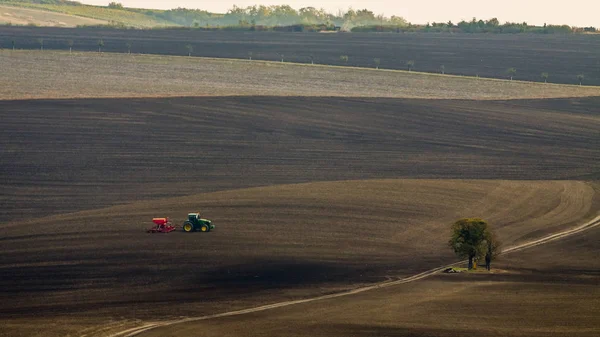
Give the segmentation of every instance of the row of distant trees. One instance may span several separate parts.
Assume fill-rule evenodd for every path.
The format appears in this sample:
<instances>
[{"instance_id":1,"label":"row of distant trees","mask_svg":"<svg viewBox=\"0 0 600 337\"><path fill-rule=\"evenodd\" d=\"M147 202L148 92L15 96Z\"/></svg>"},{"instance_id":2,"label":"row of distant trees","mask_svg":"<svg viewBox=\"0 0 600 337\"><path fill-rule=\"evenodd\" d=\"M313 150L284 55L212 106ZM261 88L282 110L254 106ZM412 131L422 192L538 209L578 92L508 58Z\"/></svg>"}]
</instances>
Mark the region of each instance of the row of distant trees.
<instances>
[{"instance_id":1,"label":"row of distant trees","mask_svg":"<svg viewBox=\"0 0 600 337\"><path fill-rule=\"evenodd\" d=\"M352 28L353 32L391 31L395 30L404 32L408 31L415 32L439 32L462 33L484 33L507 34L523 33L540 34L560 34L583 33L587 32L592 33L597 32L596 27L591 27L579 28L566 25L554 25L532 26L525 22L521 23L515 23L507 22L502 25L496 17L486 21L474 18L470 21L462 21L456 24L451 21L444 23L429 23L425 25L415 25L409 24L403 27L383 26L373 25L375 26L361 26Z\"/></svg>"},{"instance_id":2,"label":"row of distant trees","mask_svg":"<svg viewBox=\"0 0 600 337\"><path fill-rule=\"evenodd\" d=\"M340 10L335 14L313 7L304 7L297 10L288 5L258 6L241 7L235 6L224 14L213 13L203 10L180 8L163 11L129 9L163 20L173 22L180 25L193 27L237 26L264 26L315 25L319 24L342 27L349 31L353 26L367 25L392 25L400 27L407 26L408 22L404 18L397 16L386 17L382 14L377 14L367 9L355 10L351 8L345 11Z\"/></svg>"},{"instance_id":3,"label":"row of distant trees","mask_svg":"<svg viewBox=\"0 0 600 337\"><path fill-rule=\"evenodd\" d=\"M415 60L408 60L403 64L410 73L413 70L416 64ZM506 70L506 73L512 81L517 74L517 69L512 67ZM186 44L185 47L188 56L191 57L194 51L194 48L192 44ZM339 60L345 65L347 65L351 58L347 55L340 55ZM99 39L97 42L98 52L102 52L105 43L103 39ZM65 43L68 48L71 53L75 44L74 40L66 40ZM547 72L540 73L540 78L544 80L546 84L551 75ZM379 69L381 64L381 58L373 58L373 64L376 69ZM126 42L124 46L129 54L131 54L133 45L131 42ZM577 74L576 77L581 86L585 78L585 74ZM37 41L40 46L40 50L44 51L44 39L40 37ZM444 64L439 67L439 71L442 75L446 73L446 68ZM308 60L311 64L315 63L315 55L309 55ZM13 50L16 48L16 40L12 39L11 42L11 46ZM253 52L248 52L248 59L253 61L254 54ZM285 54L278 54L281 62L285 61Z\"/></svg>"}]
</instances>

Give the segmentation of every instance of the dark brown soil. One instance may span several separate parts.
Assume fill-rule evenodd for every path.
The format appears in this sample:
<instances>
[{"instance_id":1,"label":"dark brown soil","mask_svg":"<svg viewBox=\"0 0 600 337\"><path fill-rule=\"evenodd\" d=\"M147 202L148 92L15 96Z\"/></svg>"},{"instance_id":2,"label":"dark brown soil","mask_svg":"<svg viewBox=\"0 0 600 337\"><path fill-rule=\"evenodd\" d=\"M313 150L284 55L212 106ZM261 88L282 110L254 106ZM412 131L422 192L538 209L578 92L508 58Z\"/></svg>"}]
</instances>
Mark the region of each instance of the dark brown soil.
<instances>
[{"instance_id":1,"label":"dark brown soil","mask_svg":"<svg viewBox=\"0 0 600 337\"><path fill-rule=\"evenodd\" d=\"M497 230L502 241L508 246L551 231L558 231L595 213L594 191L589 183L560 181L542 182L472 180L468 181L438 180L377 180L302 184L237 190L146 202L52 217L39 214L28 222L5 224L0 242L0 311L9 335L47 336L73 334L82 336L77 327L102 326L115 321L126 325L138 320L168 319L216 313L347 290L362 285L414 274L457 261L446 244L451 221L464 216L480 216L489 220ZM188 211L200 210L218 226L212 233L193 233L145 234L152 217L169 216L180 225ZM49 321L55 326L37 331Z\"/></svg>"},{"instance_id":2,"label":"dark brown soil","mask_svg":"<svg viewBox=\"0 0 600 337\"><path fill-rule=\"evenodd\" d=\"M460 335L479 336L598 336L599 331L600 264L596 254L600 248L600 227L576 236L502 257L495 265L494 273L460 274L443 274L405 285L333 299L243 315L175 325L141 334L141 336L308 336L390 336L447 337Z\"/></svg>"},{"instance_id":3,"label":"dark brown soil","mask_svg":"<svg viewBox=\"0 0 600 337\"><path fill-rule=\"evenodd\" d=\"M73 29L25 27L0 27L0 48L12 48L11 41L15 40L17 49L40 49L38 38L44 38L44 48L68 50L67 40L74 40L74 49L82 51L98 51L98 39L104 40L103 50L109 52L128 52L127 43L132 43L133 53L176 55L188 55L187 45L192 44L195 56L235 58L248 58L248 53L252 51L254 59L271 60L280 60L283 53L285 61L308 63L312 54L316 63L358 66L375 68L374 59L379 57L382 68L395 69L404 69L407 61L414 60L416 71L438 72L443 64L447 73L474 76L508 78L507 69L513 67L517 69L516 79L542 82L541 72L549 72L549 82L558 83L578 84L577 74L585 74L585 85L600 85L599 35L524 35L459 34L346 34L239 32L202 32L191 30L127 30L105 29ZM347 63L340 61L340 55L350 56Z\"/></svg>"},{"instance_id":4,"label":"dark brown soil","mask_svg":"<svg viewBox=\"0 0 600 337\"><path fill-rule=\"evenodd\" d=\"M599 98L493 102L342 98L223 97L219 98L125 99L8 101L0 102L0 154L1 222L28 220L35 214L47 215L101 207L138 200L177 196L246 187L317 181L384 178L533 179L565 179L594 178L600 171Z\"/></svg>"}]
</instances>

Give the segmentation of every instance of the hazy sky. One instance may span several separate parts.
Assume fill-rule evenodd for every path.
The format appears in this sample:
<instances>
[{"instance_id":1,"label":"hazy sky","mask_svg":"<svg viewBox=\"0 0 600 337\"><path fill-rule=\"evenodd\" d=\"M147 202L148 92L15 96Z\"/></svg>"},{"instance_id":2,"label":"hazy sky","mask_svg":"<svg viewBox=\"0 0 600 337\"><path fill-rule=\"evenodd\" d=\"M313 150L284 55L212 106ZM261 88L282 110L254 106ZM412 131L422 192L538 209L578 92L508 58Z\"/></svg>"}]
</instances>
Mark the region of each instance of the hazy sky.
<instances>
[{"instance_id":1,"label":"hazy sky","mask_svg":"<svg viewBox=\"0 0 600 337\"><path fill-rule=\"evenodd\" d=\"M501 21L524 22L539 25L544 23L555 24L566 24L574 26L591 26L600 27L600 0L454 0L403 0L373 0L369 1L349 0L285 0L281 1L263 0L232 0L211 1L177 0L79 0L83 3L99 5L106 5L111 1L121 2L124 6L132 7L169 9L179 7L199 9L223 13L234 5L244 7L257 4L270 5L276 5L287 4L296 9L310 6L318 8L324 8L328 11L334 13L339 9L346 9L350 7L357 9L366 8L378 14L382 13L387 16L396 15L401 16L413 23L442 22L452 21L469 20L475 17L485 19L496 17Z\"/></svg>"}]
</instances>

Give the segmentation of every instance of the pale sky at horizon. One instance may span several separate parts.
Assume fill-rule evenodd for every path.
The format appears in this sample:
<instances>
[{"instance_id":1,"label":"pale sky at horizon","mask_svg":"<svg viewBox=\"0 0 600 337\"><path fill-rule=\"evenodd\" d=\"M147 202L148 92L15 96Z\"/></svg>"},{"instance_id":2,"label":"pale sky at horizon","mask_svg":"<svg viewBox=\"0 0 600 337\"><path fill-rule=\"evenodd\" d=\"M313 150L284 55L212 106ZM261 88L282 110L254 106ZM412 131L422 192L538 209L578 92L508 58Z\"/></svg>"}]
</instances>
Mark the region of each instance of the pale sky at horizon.
<instances>
[{"instance_id":1,"label":"pale sky at horizon","mask_svg":"<svg viewBox=\"0 0 600 337\"><path fill-rule=\"evenodd\" d=\"M496 16L502 23L506 21L517 22L526 22L537 25L547 24L567 24L573 26L594 26L600 29L600 0L576 0L572 1L540 0L505 0L499 1L487 0L460 0L456 1L440 0L415 1L363 0L284 0L280 1L264 0L247 0L205 1L183 0L78 0L82 3L105 6L112 1L119 2L128 7L167 9L182 7L193 9L203 9L211 12L224 13L235 5L242 7L262 4L267 5L281 5L286 4L296 9L307 7L323 8L329 12L335 13L340 9L345 10L349 7L356 9L366 8L377 14L383 14L388 17L394 15L401 16L413 23L444 22L451 20L455 23L463 19L468 21L475 17L486 20Z\"/></svg>"}]
</instances>

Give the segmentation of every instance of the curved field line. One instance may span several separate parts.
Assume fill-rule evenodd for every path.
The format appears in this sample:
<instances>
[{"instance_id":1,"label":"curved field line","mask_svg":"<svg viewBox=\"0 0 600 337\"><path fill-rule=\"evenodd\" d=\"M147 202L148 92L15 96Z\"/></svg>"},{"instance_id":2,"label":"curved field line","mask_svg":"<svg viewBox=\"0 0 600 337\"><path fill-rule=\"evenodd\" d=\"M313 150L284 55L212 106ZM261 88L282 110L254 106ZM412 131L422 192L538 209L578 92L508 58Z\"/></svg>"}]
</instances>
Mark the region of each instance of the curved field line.
<instances>
[{"instance_id":1,"label":"curved field line","mask_svg":"<svg viewBox=\"0 0 600 337\"><path fill-rule=\"evenodd\" d=\"M407 283L419 280L428 277L445 269L465 262L465 260L444 266L435 268L409 277L394 281L388 281L368 286L333 294L298 300L288 301L265 305L257 307L233 311L210 315L168 321L149 323L143 325L118 332L108 337L130 337L155 328L173 325L188 322L204 320L215 318L241 315L283 307L317 301L352 295L368 291ZM600 215L584 224L574 228L546 236L542 238L505 249L501 255L523 250L554 241L600 226Z\"/></svg>"}]
</instances>

